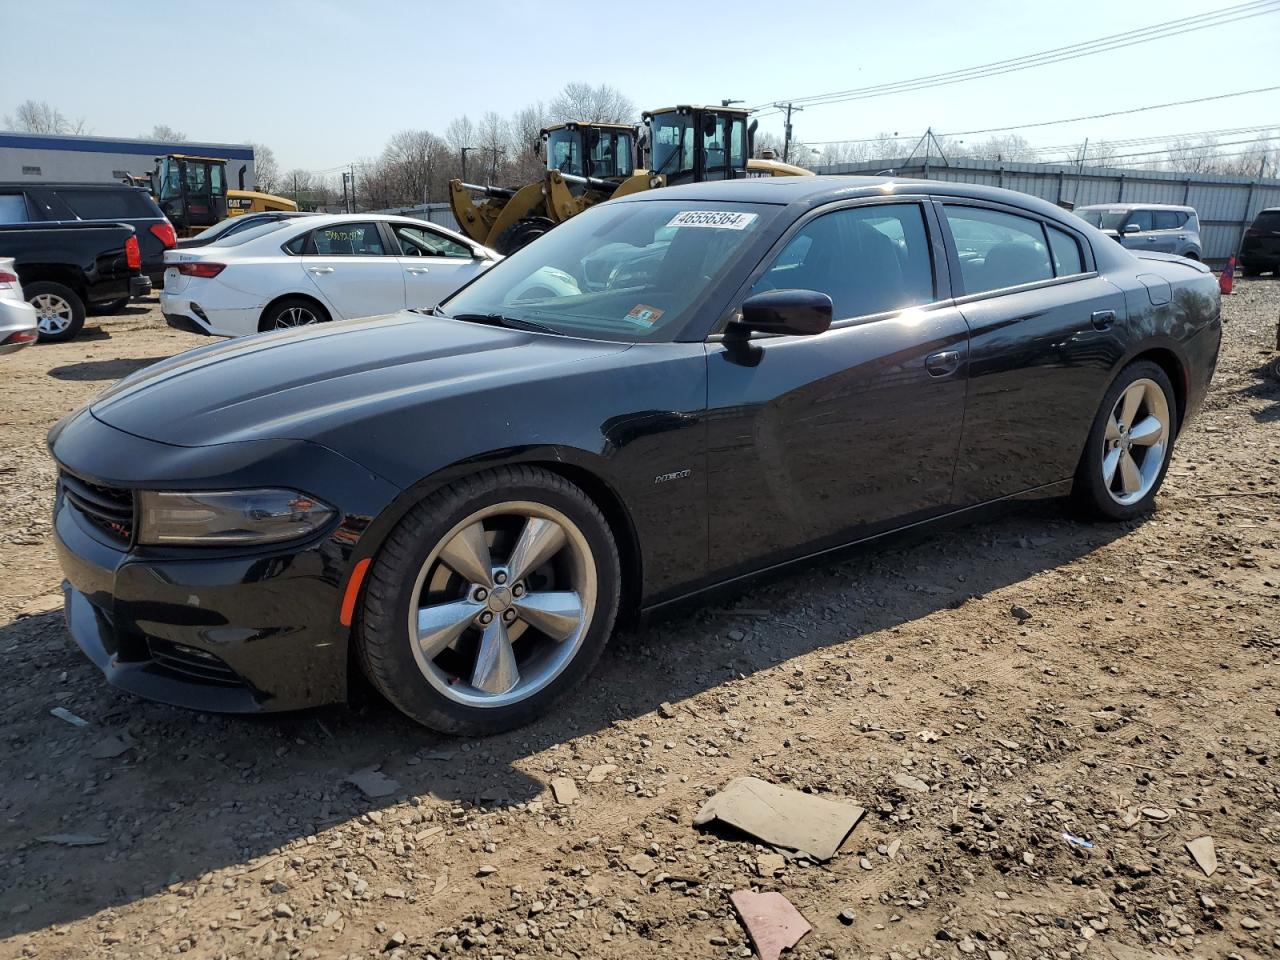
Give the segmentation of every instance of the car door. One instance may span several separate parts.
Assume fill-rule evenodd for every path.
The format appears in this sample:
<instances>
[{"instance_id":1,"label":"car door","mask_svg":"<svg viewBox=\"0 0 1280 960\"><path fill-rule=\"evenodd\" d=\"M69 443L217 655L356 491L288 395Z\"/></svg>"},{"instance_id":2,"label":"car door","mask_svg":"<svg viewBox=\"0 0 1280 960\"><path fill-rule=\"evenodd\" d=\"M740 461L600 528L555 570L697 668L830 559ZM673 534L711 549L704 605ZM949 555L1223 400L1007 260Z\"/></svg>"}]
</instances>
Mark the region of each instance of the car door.
<instances>
[{"instance_id":1,"label":"car door","mask_svg":"<svg viewBox=\"0 0 1280 960\"><path fill-rule=\"evenodd\" d=\"M1153 215L1153 229L1150 242L1147 248L1168 253L1178 253L1185 246L1186 234L1183 227L1187 218L1185 213L1175 210L1154 210Z\"/></svg>"},{"instance_id":2,"label":"car door","mask_svg":"<svg viewBox=\"0 0 1280 960\"><path fill-rule=\"evenodd\" d=\"M1145 209L1132 209L1121 226L1121 242L1123 246L1137 251L1153 249L1157 239L1152 234L1154 223L1152 211ZM1136 226L1137 230L1132 229Z\"/></svg>"},{"instance_id":3,"label":"car door","mask_svg":"<svg viewBox=\"0 0 1280 960\"><path fill-rule=\"evenodd\" d=\"M310 232L300 261L305 278L329 305L336 319L372 316L399 311L405 307L405 286L399 259L393 255L382 235L377 222L347 222L343 221L316 228Z\"/></svg>"},{"instance_id":4,"label":"car door","mask_svg":"<svg viewBox=\"0 0 1280 960\"><path fill-rule=\"evenodd\" d=\"M855 539L946 511L963 419L967 339L965 320L948 300L947 267L926 200L853 203L815 215L797 225L757 270L749 293L782 288L814 289L832 296L836 319L829 331L815 336L719 337L708 344L708 463L710 567L722 575Z\"/></svg>"},{"instance_id":5,"label":"car door","mask_svg":"<svg viewBox=\"0 0 1280 960\"><path fill-rule=\"evenodd\" d=\"M399 254L397 259L402 269L406 295L406 305L410 308L428 308L434 306L490 265L490 261L475 255L473 249L441 232L433 230L425 225L391 221L387 223L395 241Z\"/></svg>"},{"instance_id":6,"label":"car door","mask_svg":"<svg viewBox=\"0 0 1280 960\"><path fill-rule=\"evenodd\" d=\"M1111 370L1123 346L1117 335L1125 320L1123 292L1093 271L1092 251L1086 238L1073 230L997 204L946 201L938 204L940 220L946 229L956 300L970 330L965 422L956 467L953 500L960 507L1013 495L1071 477ZM962 238L980 228L997 238L980 256L967 256Z\"/></svg>"}]
</instances>

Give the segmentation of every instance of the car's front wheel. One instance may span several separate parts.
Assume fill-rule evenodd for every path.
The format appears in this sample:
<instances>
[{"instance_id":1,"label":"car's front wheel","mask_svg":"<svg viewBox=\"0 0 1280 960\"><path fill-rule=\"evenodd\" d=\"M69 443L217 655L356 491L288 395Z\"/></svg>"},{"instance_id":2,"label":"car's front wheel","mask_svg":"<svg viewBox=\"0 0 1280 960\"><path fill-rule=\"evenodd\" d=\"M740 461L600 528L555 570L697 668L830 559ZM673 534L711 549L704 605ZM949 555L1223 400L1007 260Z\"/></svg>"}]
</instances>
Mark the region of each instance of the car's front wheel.
<instances>
[{"instance_id":1,"label":"car's front wheel","mask_svg":"<svg viewBox=\"0 0 1280 960\"><path fill-rule=\"evenodd\" d=\"M536 467L506 467L460 480L435 493L411 510L390 535L370 569L357 641L368 676L393 705L422 724L445 733L487 736L531 722L586 677L602 652L613 627L620 595L620 566L615 538L599 508L578 488L558 475Z\"/></svg>"},{"instance_id":2,"label":"car's front wheel","mask_svg":"<svg viewBox=\"0 0 1280 960\"><path fill-rule=\"evenodd\" d=\"M1177 411L1174 391L1165 370L1152 361L1137 361L1122 370L1103 399L1077 470L1073 491L1077 502L1089 512L1107 519L1128 520L1149 512L1166 473L1177 428Z\"/></svg>"}]
</instances>

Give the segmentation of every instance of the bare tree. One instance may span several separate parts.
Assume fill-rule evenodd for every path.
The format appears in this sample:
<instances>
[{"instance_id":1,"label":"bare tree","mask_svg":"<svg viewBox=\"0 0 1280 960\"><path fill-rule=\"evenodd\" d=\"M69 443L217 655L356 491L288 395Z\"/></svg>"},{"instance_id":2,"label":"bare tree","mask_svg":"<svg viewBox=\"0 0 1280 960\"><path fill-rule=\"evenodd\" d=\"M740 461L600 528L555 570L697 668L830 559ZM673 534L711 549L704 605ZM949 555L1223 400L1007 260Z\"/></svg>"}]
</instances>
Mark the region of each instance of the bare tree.
<instances>
[{"instance_id":1,"label":"bare tree","mask_svg":"<svg viewBox=\"0 0 1280 960\"><path fill-rule=\"evenodd\" d=\"M477 132L477 146L481 149L488 163L488 178L491 183L496 180L499 164L505 157L509 140L509 129L506 122L495 111L487 111L482 117Z\"/></svg>"},{"instance_id":2,"label":"bare tree","mask_svg":"<svg viewBox=\"0 0 1280 960\"><path fill-rule=\"evenodd\" d=\"M548 115L555 123L573 120L619 123L631 122L636 119L637 111L632 101L619 90L607 84L595 86L582 82L570 82L551 102L548 109Z\"/></svg>"},{"instance_id":3,"label":"bare tree","mask_svg":"<svg viewBox=\"0 0 1280 960\"><path fill-rule=\"evenodd\" d=\"M254 172L256 189L266 193L274 193L280 182L280 172L274 153L268 145L256 143L250 143L254 156Z\"/></svg>"},{"instance_id":4,"label":"bare tree","mask_svg":"<svg viewBox=\"0 0 1280 960\"><path fill-rule=\"evenodd\" d=\"M154 125L149 135L144 134L144 138L148 138L161 141L172 142L185 142L189 139L186 134L166 124L161 123Z\"/></svg>"},{"instance_id":5,"label":"bare tree","mask_svg":"<svg viewBox=\"0 0 1280 960\"><path fill-rule=\"evenodd\" d=\"M24 132L50 134L82 134L88 132L83 118L74 120L68 118L46 101L26 100L18 105L14 114L5 116L4 123L7 128Z\"/></svg>"},{"instance_id":6,"label":"bare tree","mask_svg":"<svg viewBox=\"0 0 1280 960\"><path fill-rule=\"evenodd\" d=\"M448 146L438 135L426 130L406 130L393 135L378 162L378 176L385 179L385 191L394 196L396 203L414 204L430 200L437 191L437 182L449 155Z\"/></svg>"}]
</instances>

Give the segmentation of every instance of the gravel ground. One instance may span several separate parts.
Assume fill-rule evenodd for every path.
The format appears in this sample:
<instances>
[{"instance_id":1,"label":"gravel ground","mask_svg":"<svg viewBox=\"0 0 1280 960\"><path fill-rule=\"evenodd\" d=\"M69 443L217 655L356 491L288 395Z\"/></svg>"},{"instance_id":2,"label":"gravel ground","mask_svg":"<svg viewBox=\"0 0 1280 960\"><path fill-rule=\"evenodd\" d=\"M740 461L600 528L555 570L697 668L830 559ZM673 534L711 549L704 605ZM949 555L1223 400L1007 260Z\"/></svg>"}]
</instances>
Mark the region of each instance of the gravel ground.
<instances>
[{"instance_id":1,"label":"gravel ground","mask_svg":"<svg viewBox=\"0 0 1280 960\"><path fill-rule=\"evenodd\" d=\"M743 888L782 891L814 926L794 956L912 958L1275 956L1280 952L1280 707L1277 599L1280 595L1280 386L1273 351L1280 281L1240 282L1225 304L1225 349L1206 409L1181 438L1155 516L1117 527L1074 522L1054 500L1014 507L947 534L898 539L617 638L587 687L539 725L486 741L454 741L417 729L371 698L355 706L246 720L185 712L113 693L70 641L61 622L48 515L54 477L42 440L54 420L121 375L201 341L165 327L154 304L96 323L72 344L36 347L0 361L0 545L0 650L8 679L0 693L4 783L0 790L0 955L57 958L163 956L284 958L749 957L752 951L727 897ZM695 830L690 821L705 797L743 774L858 804L869 811L830 863L777 862L745 836ZM385 797L368 797L346 778L375 766L389 781ZM1183 844L1212 837L1219 868L1206 877ZM579 797L561 804L549 784L572 777ZM81 728L50 714L57 707L86 720Z\"/></svg>"}]
</instances>

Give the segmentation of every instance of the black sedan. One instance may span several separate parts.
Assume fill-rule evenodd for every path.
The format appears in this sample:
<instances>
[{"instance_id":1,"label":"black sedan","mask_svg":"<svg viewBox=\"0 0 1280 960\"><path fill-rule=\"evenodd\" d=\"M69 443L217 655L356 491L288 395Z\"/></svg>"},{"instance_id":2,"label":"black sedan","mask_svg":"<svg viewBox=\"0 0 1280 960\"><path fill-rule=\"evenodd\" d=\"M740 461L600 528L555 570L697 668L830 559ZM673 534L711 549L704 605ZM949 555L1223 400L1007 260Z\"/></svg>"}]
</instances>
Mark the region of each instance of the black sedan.
<instances>
[{"instance_id":1,"label":"black sedan","mask_svg":"<svg viewBox=\"0 0 1280 960\"><path fill-rule=\"evenodd\" d=\"M437 730L481 735L530 721L588 674L622 613L645 612L747 575L1003 499L1070 492L1079 505L1101 517L1127 521L1151 509L1179 430L1203 402L1221 339L1217 283L1203 265L1161 254L1138 257L1053 205L1008 191L969 185L854 178L780 178L699 184L635 195L592 208L500 263L434 310L272 334L197 349L136 373L54 427L49 442L60 471L55 521L71 635L117 687L202 710L267 711L340 701L359 669L404 713Z\"/></svg>"},{"instance_id":2,"label":"black sedan","mask_svg":"<svg viewBox=\"0 0 1280 960\"><path fill-rule=\"evenodd\" d=\"M217 243L250 229L266 223L316 215L310 212L292 211L263 211L240 214L225 218L193 236L177 241L176 248L183 249L206 246Z\"/></svg>"}]
</instances>

